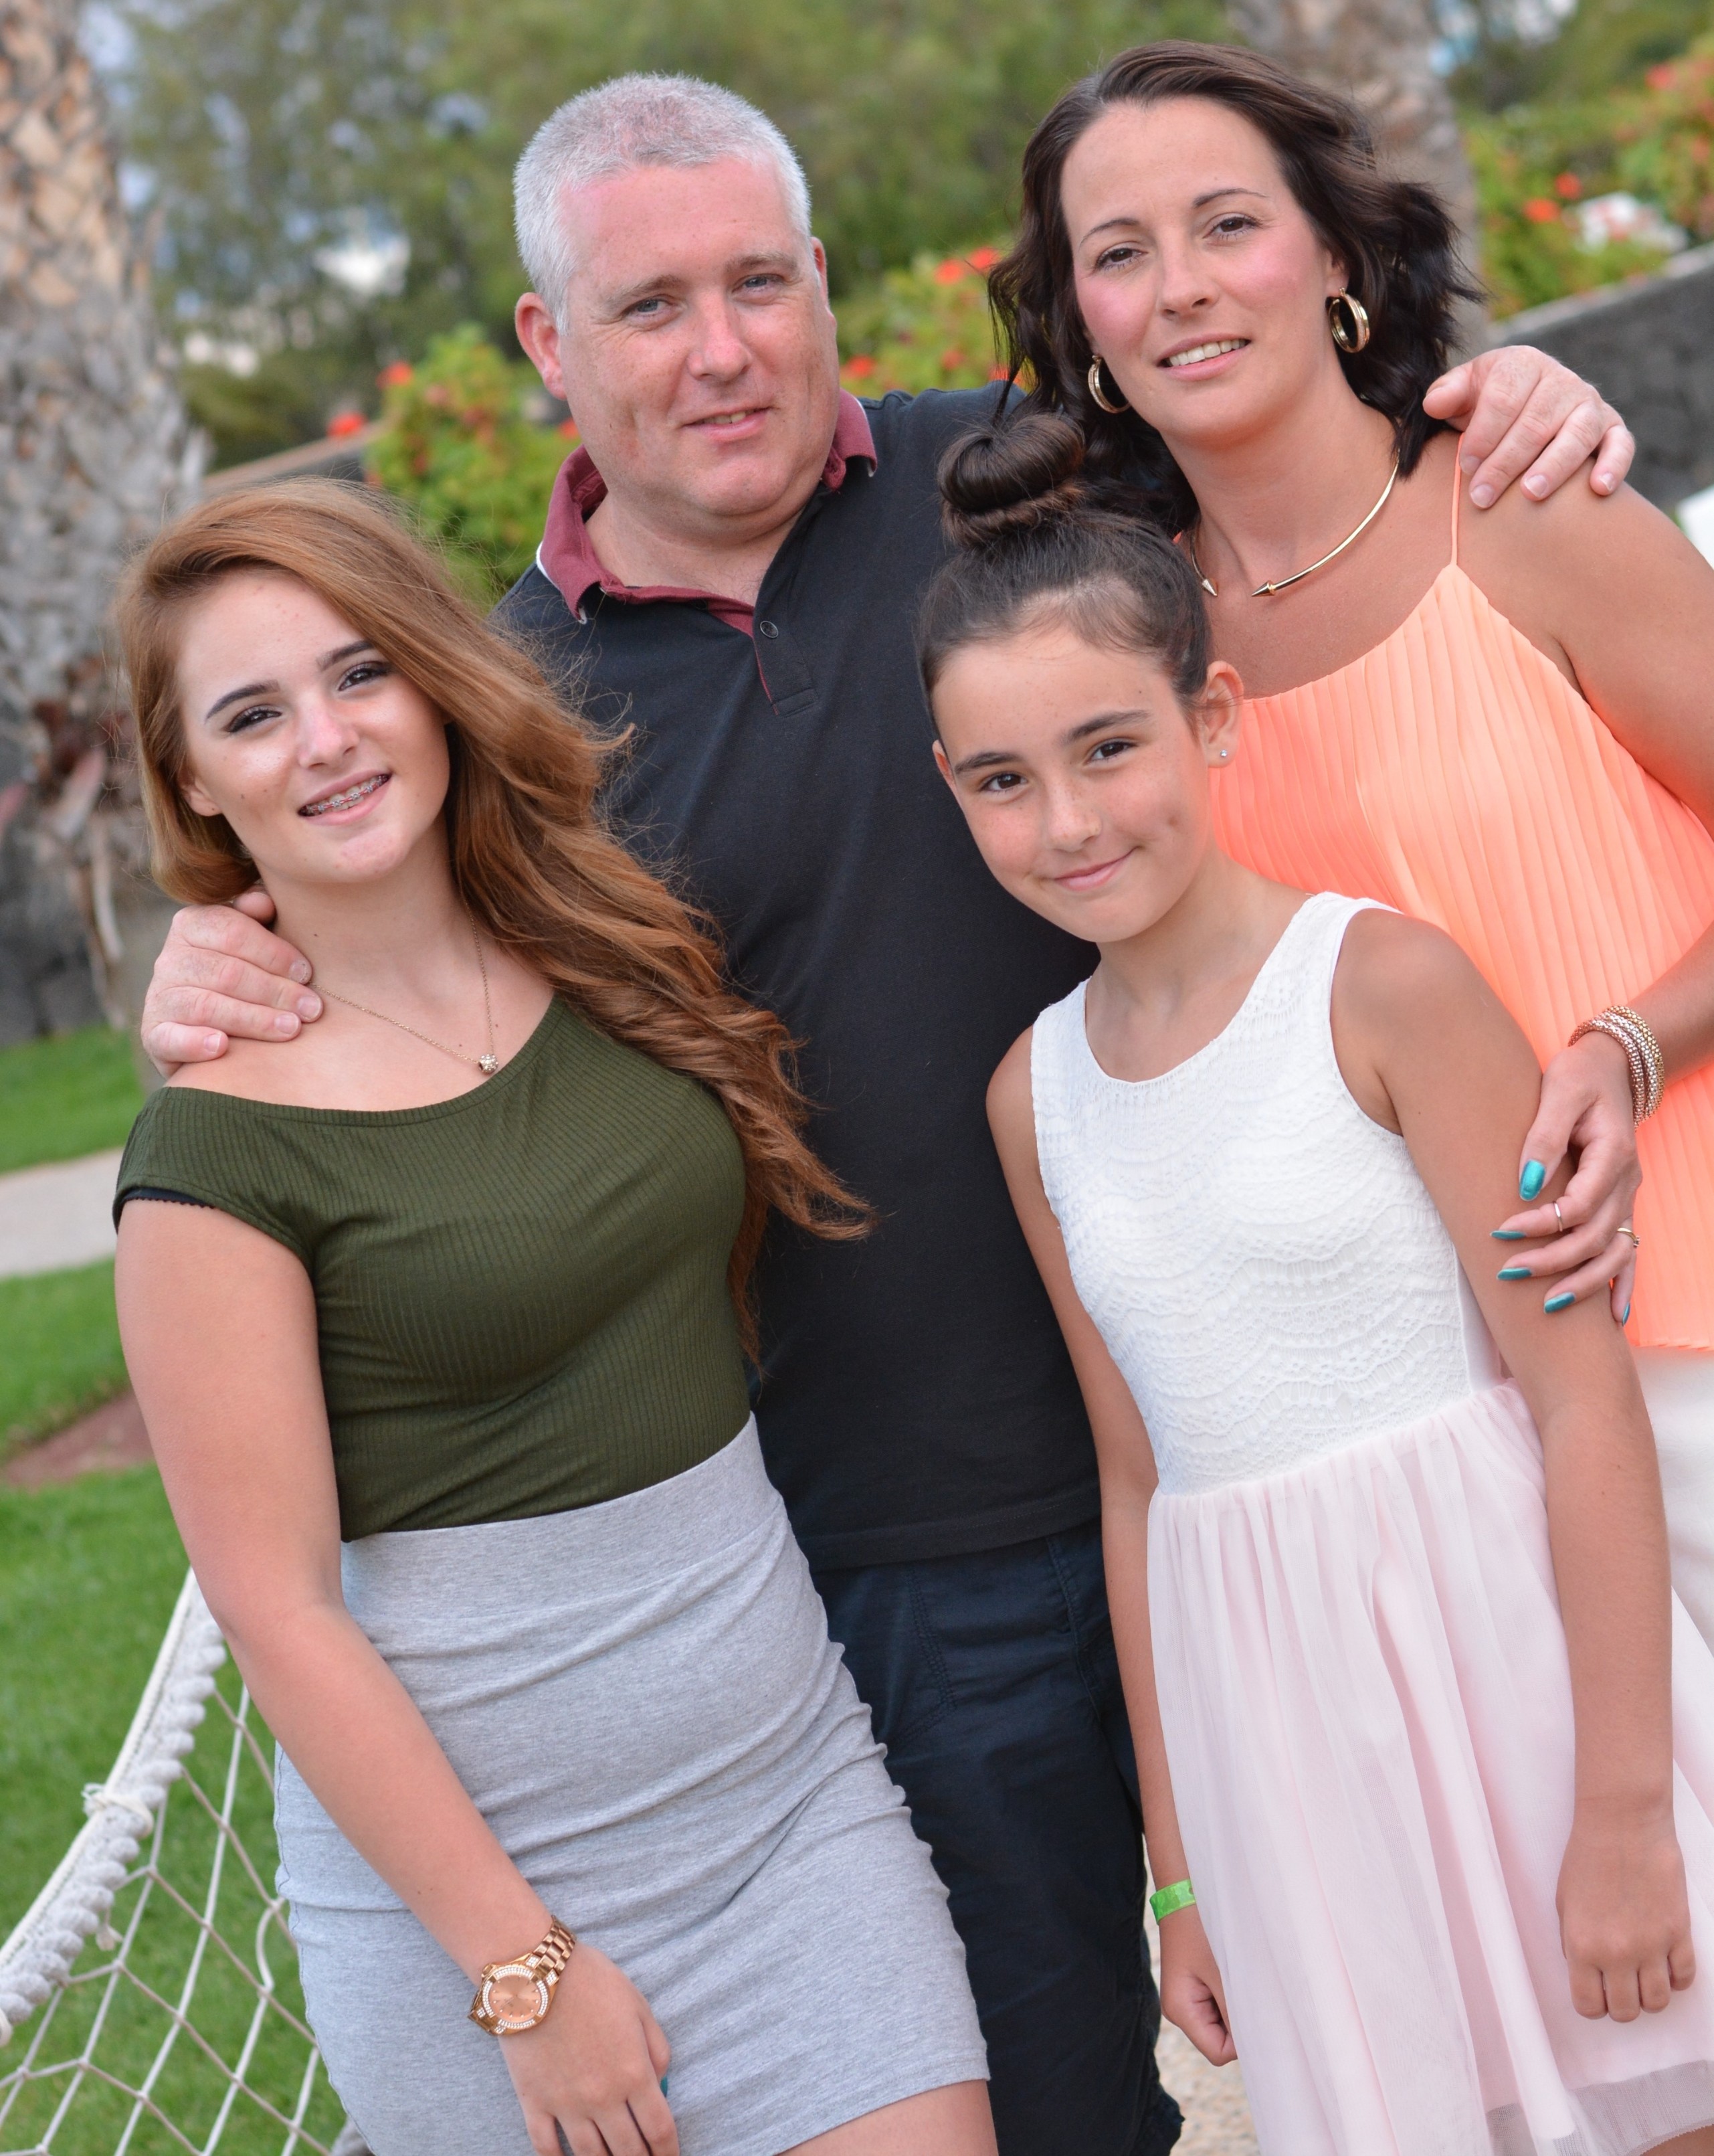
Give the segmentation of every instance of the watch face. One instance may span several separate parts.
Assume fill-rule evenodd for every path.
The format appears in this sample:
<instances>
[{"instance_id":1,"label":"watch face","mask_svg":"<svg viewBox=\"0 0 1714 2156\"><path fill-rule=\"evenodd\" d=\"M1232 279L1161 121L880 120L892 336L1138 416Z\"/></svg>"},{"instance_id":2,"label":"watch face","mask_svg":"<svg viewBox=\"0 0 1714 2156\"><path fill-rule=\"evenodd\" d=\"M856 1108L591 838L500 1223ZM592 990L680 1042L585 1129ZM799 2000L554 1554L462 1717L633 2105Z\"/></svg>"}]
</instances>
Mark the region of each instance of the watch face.
<instances>
[{"instance_id":1,"label":"watch face","mask_svg":"<svg viewBox=\"0 0 1714 2156\"><path fill-rule=\"evenodd\" d=\"M545 1984L522 1965L511 1965L497 1970L484 1984L484 2005L490 2015L505 2027L521 2028L531 2025L546 2014L550 1995Z\"/></svg>"}]
</instances>

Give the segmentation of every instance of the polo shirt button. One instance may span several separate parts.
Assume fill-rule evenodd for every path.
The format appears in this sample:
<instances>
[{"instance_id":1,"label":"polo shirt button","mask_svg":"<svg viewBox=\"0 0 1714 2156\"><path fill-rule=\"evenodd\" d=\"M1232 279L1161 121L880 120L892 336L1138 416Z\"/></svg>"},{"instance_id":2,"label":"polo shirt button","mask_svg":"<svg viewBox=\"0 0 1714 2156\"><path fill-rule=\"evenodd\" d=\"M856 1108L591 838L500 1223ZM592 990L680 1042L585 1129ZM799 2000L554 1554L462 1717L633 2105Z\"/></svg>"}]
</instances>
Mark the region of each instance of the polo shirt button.
<instances>
[{"instance_id":1,"label":"polo shirt button","mask_svg":"<svg viewBox=\"0 0 1714 2156\"><path fill-rule=\"evenodd\" d=\"M770 619L762 619L756 624L757 634L767 638L777 638L779 633L777 624Z\"/></svg>"}]
</instances>

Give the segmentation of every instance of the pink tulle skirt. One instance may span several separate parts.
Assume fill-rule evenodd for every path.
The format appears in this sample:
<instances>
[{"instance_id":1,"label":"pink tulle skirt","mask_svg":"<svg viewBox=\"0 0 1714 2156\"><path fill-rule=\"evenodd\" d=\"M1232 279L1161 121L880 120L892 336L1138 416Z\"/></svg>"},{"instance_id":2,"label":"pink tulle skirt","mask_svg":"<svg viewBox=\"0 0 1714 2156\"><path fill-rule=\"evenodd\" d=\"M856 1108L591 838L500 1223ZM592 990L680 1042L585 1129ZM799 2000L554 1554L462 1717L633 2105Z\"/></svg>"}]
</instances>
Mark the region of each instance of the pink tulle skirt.
<instances>
[{"instance_id":1,"label":"pink tulle skirt","mask_svg":"<svg viewBox=\"0 0 1714 2156\"><path fill-rule=\"evenodd\" d=\"M1673 1640L1676 1823L1687 1871L1698 1977L1662 2011L1624 2025L1577 2015L1559 1941L1554 1897L1573 1807L1573 1727L1568 1662L1548 1543L1541 1443L1521 1394L1507 1383L1424 1421L1275 1475L1195 1495L1157 1495L1150 1514L1151 1607L1162 1722L1191 1875L1218 1961L1262 2151L1270 2156L1624 2156L1714 2121L1714 1656L1675 1600Z\"/></svg>"}]
</instances>

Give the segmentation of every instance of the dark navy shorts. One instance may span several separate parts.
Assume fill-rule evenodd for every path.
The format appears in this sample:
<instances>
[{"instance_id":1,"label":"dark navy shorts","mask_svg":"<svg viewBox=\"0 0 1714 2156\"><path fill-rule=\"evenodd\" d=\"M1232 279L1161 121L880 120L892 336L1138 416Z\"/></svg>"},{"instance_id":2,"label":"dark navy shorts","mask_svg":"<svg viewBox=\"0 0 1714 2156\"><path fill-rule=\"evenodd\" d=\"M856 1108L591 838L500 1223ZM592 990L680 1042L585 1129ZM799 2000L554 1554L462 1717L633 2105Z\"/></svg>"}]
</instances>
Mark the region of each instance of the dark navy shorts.
<instances>
[{"instance_id":1,"label":"dark navy shorts","mask_svg":"<svg viewBox=\"0 0 1714 2156\"><path fill-rule=\"evenodd\" d=\"M1142 1935L1144 1879L1136 1773L1107 1609L1098 1525L977 1555L822 1572L817 1575L834 1639L839 1643L949 1895L987 2044L1000 2156L1161 2156L1179 2138L1181 2112L1159 2082L1153 2055L1160 2010Z\"/></svg>"}]
</instances>

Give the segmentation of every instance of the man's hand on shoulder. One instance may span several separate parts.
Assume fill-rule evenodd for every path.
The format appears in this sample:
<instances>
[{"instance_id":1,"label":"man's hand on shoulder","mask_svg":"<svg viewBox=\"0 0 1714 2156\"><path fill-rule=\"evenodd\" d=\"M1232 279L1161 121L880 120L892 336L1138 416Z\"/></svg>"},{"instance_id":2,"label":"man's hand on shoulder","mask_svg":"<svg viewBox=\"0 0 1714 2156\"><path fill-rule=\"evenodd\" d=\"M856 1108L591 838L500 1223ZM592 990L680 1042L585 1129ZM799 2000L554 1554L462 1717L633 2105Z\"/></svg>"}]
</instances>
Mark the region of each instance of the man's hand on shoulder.
<instances>
[{"instance_id":1,"label":"man's hand on shoulder","mask_svg":"<svg viewBox=\"0 0 1714 2156\"><path fill-rule=\"evenodd\" d=\"M145 1051L164 1075L187 1063L210 1061L224 1054L230 1037L274 1043L287 1042L322 1013L321 999L308 986L312 969L302 954L265 927L275 911L266 894L257 889L227 906L187 907L177 914L157 964L142 1014L141 1037Z\"/></svg>"},{"instance_id":2,"label":"man's hand on shoulder","mask_svg":"<svg viewBox=\"0 0 1714 2156\"><path fill-rule=\"evenodd\" d=\"M1546 352L1523 345L1486 351L1438 378L1424 397L1424 409L1464 434L1460 461L1470 480L1470 499L1479 510L1487 508L1520 479L1522 493L1538 501L1553 493L1593 456L1588 484L1599 495L1611 495L1623 481L1634 457L1635 442L1619 414L1594 388Z\"/></svg>"}]
</instances>

